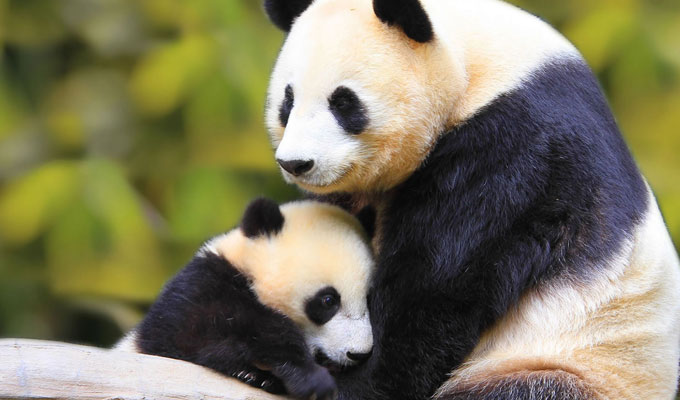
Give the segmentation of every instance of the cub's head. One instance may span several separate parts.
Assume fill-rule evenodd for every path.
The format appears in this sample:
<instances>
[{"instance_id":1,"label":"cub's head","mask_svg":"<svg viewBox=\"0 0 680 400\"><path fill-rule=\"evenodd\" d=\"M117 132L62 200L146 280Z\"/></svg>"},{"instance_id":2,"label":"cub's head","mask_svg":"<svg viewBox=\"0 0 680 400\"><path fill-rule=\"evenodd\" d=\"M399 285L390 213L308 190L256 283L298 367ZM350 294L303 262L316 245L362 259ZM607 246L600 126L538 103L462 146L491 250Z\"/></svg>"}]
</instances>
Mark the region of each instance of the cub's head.
<instances>
[{"instance_id":1,"label":"cub's head","mask_svg":"<svg viewBox=\"0 0 680 400\"><path fill-rule=\"evenodd\" d=\"M300 327L312 352L320 359L341 366L353 365L367 358L372 349L373 341L367 306L367 294L374 264L368 238L361 225L354 217L338 207L311 201L289 203L282 206L265 199L253 201L246 211L240 228L207 243L204 249L223 256L252 280L252 288L261 303L287 316Z\"/></svg>"},{"instance_id":2,"label":"cub's head","mask_svg":"<svg viewBox=\"0 0 680 400\"><path fill-rule=\"evenodd\" d=\"M265 8L271 20L288 33L272 75L268 95L266 120L279 164L286 179L309 191L320 193L386 190L404 180L420 165L451 118L446 106L460 96L466 83L462 64L455 62L449 46L445 46L436 36L426 12L418 0L265 0Z\"/></svg>"}]
</instances>

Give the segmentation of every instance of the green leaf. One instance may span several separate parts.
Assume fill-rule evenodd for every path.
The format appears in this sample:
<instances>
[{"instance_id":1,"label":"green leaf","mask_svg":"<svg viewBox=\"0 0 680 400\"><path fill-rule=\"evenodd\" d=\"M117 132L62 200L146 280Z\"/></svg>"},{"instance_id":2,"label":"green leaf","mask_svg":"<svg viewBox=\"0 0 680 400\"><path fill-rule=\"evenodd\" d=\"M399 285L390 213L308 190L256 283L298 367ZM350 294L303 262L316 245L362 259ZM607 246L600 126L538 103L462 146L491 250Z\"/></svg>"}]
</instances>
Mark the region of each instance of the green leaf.
<instances>
[{"instance_id":1,"label":"green leaf","mask_svg":"<svg viewBox=\"0 0 680 400\"><path fill-rule=\"evenodd\" d=\"M236 175L225 173L217 169L199 168L187 172L175 185L169 203L169 222L173 235L180 240L198 243L216 234L224 232L234 227L240 218L241 214L250 198L250 194L244 190Z\"/></svg>"},{"instance_id":2,"label":"green leaf","mask_svg":"<svg viewBox=\"0 0 680 400\"><path fill-rule=\"evenodd\" d=\"M594 70L599 71L607 64L616 53L622 44L622 40L625 39L626 32L636 24L635 17L636 8L630 2L627 4L615 5L603 7L578 19L569 22L564 28L564 33L577 47Z\"/></svg>"},{"instance_id":3,"label":"green leaf","mask_svg":"<svg viewBox=\"0 0 680 400\"><path fill-rule=\"evenodd\" d=\"M59 14L60 8L60 2L39 0L7 0L6 7L7 14L3 22L6 41L16 45L33 47L51 45L53 45L64 38L66 31Z\"/></svg>"},{"instance_id":4,"label":"green leaf","mask_svg":"<svg viewBox=\"0 0 680 400\"><path fill-rule=\"evenodd\" d=\"M0 194L0 236L5 242L16 246L23 245L33 240L41 234L58 215L76 198L79 188L79 171L77 163L68 161L55 161L43 165L10 183Z\"/></svg>"},{"instance_id":5,"label":"green leaf","mask_svg":"<svg viewBox=\"0 0 680 400\"><path fill-rule=\"evenodd\" d=\"M130 85L130 91L140 110L150 116L162 116L175 109L198 82L205 78L210 71L215 68L213 44L208 37L199 35L184 36L180 41L162 46L144 57L135 68Z\"/></svg>"},{"instance_id":6,"label":"green leaf","mask_svg":"<svg viewBox=\"0 0 680 400\"><path fill-rule=\"evenodd\" d=\"M55 292L72 295L93 294L135 300L150 300L156 295L166 276L157 240L144 213L140 198L128 183L121 169L110 161L94 160L83 165L83 198L60 217L58 222L49 233L47 240L48 263L50 270L51 286Z\"/></svg>"}]
</instances>

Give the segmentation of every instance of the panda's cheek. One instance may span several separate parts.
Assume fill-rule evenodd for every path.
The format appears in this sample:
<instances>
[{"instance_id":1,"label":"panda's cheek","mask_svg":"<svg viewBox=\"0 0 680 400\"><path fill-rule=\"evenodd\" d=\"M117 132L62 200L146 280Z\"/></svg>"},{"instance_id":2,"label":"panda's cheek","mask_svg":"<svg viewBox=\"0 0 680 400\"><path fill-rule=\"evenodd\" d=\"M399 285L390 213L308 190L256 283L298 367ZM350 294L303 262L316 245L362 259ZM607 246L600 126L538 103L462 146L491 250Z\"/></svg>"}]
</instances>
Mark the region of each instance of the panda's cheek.
<instances>
[{"instance_id":1,"label":"panda's cheek","mask_svg":"<svg viewBox=\"0 0 680 400\"><path fill-rule=\"evenodd\" d=\"M343 178L352 171L352 168L359 163L360 159L357 157L360 153L360 146L354 143L342 143L319 159L316 172L317 176L315 178L321 183L328 185L334 183Z\"/></svg>"}]
</instances>

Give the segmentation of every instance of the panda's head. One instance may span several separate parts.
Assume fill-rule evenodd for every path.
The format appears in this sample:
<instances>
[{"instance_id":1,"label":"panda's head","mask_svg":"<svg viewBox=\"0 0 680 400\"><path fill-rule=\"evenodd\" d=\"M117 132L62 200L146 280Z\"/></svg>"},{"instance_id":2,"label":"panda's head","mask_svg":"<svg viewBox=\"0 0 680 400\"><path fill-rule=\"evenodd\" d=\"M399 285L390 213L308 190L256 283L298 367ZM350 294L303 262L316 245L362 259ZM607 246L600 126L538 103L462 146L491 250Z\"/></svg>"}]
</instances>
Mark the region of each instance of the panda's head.
<instances>
[{"instance_id":1,"label":"panda's head","mask_svg":"<svg viewBox=\"0 0 680 400\"><path fill-rule=\"evenodd\" d=\"M293 202L280 206L270 200L258 199L247 208L240 228L207 243L204 249L223 256L250 278L253 290L261 303L287 316L301 328L312 353L339 366L350 366L366 359L373 348L373 339L367 306L367 294L374 264L368 238L361 224L353 216L336 206L310 201Z\"/></svg>"},{"instance_id":2,"label":"panda's head","mask_svg":"<svg viewBox=\"0 0 680 400\"><path fill-rule=\"evenodd\" d=\"M419 166L451 118L446 106L461 96L466 84L465 73L459 56L450 55L452 46L446 46L435 36L428 16L418 0L265 0L265 8L272 21L288 33L272 75L268 95L266 120L277 159L286 180L312 192L322 193L344 191L385 190L401 182Z\"/></svg>"}]
</instances>

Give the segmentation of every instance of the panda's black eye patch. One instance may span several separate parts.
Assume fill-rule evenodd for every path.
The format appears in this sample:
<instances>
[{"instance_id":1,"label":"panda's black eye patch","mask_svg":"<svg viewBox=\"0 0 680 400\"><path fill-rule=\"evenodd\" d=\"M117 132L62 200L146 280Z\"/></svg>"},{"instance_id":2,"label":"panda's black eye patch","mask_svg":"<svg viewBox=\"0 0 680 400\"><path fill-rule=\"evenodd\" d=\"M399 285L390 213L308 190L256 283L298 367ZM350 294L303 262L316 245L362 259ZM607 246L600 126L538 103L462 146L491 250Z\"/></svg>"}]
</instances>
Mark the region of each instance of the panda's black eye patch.
<instances>
[{"instance_id":1,"label":"panda's black eye patch","mask_svg":"<svg viewBox=\"0 0 680 400\"><path fill-rule=\"evenodd\" d=\"M306 300L305 305L305 312L308 318L314 323L318 325L322 325L331 320L340 308L340 295L334 287L327 287L320 290L312 297Z\"/></svg>"},{"instance_id":2,"label":"panda's black eye patch","mask_svg":"<svg viewBox=\"0 0 680 400\"><path fill-rule=\"evenodd\" d=\"M358 134L365 130L369 121L366 109L354 91L344 86L338 86L328 100L330 111L332 112L338 123L346 132L353 134Z\"/></svg>"},{"instance_id":3,"label":"panda's black eye patch","mask_svg":"<svg viewBox=\"0 0 680 400\"><path fill-rule=\"evenodd\" d=\"M285 87L285 96L279 110L279 121L283 127L287 126L288 120L291 112L294 106L294 93L291 85L290 84Z\"/></svg>"}]
</instances>

